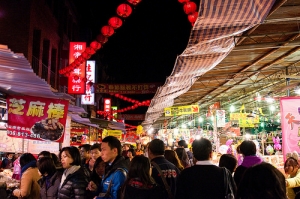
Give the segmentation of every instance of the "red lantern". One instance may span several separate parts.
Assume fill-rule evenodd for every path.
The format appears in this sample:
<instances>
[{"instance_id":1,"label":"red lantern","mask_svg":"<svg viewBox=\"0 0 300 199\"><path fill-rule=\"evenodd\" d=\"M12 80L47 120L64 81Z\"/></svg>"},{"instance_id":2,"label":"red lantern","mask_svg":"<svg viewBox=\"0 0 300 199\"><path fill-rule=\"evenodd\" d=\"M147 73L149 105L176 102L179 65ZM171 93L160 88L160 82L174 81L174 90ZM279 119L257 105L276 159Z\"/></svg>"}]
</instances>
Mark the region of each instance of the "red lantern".
<instances>
[{"instance_id":1,"label":"red lantern","mask_svg":"<svg viewBox=\"0 0 300 199\"><path fill-rule=\"evenodd\" d=\"M94 49L95 51L101 48L101 44L100 43L96 41L92 41L90 44L90 47Z\"/></svg>"},{"instance_id":2,"label":"red lantern","mask_svg":"<svg viewBox=\"0 0 300 199\"><path fill-rule=\"evenodd\" d=\"M108 38L101 34L99 34L96 39L96 40L102 44L106 43L108 40Z\"/></svg>"},{"instance_id":3,"label":"red lantern","mask_svg":"<svg viewBox=\"0 0 300 199\"><path fill-rule=\"evenodd\" d=\"M122 21L119 17L111 17L108 22L109 25L115 29L119 28L120 27L121 27L123 22Z\"/></svg>"},{"instance_id":4,"label":"red lantern","mask_svg":"<svg viewBox=\"0 0 300 199\"><path fill-rule=\"evenodd\" d=\"M189 2L185 3L183 8L185 13L189 15L190 14L194 13L196 11L197 5L193 2Z\"/></svg>"},{"instance_id":5,"label":"red lantern","mask_svg":"<svg viewBox=\"0 0 300 199\"><path fill-rule=\"evenodd\" d=\"M114 34L114 30L111 26L105 25L107 26L103 26L101 29L101 32L104 36L109 37Z\"/></svg>"},{"instance_id":6,"label":"red lantern","mask_svg":"<svg viewBox=\"0 0 300 199\"><path fill-rule=\"evenodd\" d=\"M81 64L81 62L77 59L76 58L74 62L76 66L82 65Z\"/></svg>"},{"instance_id":7,"label":"red lantern","mask_svg":"<svg viewBox=\"0 0 300 199\"><path fill-rule=\"evenodd\" d=\"M129 16L132 12L132 8L127 4L120 4L117 8L117 14L121 17L125 18Z\"/></svg>"},{"instance_id":8,"label":"red lantern","mask_svg":"<svg viewBox=\"0 0 300 199\"><path fill-rule=\"evenodd\" d=\"M198 16L198 12L195 12L193 13L189 15L188 16L188 20L191 22L189 23L193 23L192 24L196 22L194 21L196 21Z\"/></svg>"},{"instance_id":9,"label":"red lantern","mask_svg":"<svg viewBox=\"0 0 300 199\"><path fill-rule=\"evenodd\" d=\"M121 96L119 94L115 94L116 98L117 97Z\"/></svg>"},{"instance_id":10,"label":"red lantern","mask_svg":"<svg viewBox=\"0 0 300 199\"><path fill-rule=\"evenodd\" d=\"M127 0L129 3L135 6L142 1L140 0Z\"/></svg>"},{"instance_id":11,"label":"red lantern","mask_svg":"<svg viewBox=\"0 0 300 199\"><path fill-rule=\"evenodd\" d=\"M80 55L85 59L88 59L92 56L86 52L84 52Z\"/></svg>"},{"instance_id":12,"label":"red lantern","mask_svg":"<svg viewBox=\"0 0 300 199\"><path fill-rule=\"evenodd\" d=\"M178 0L179 3L186 3L190 1L191 0Z\"/></svg>"},{"instance_id":13,"label":"red lantern","mask_svg":"<svg viewBox=\"0 0 300 199\"><path fill-rule=\"evenodd\" d=\"M85 51L87 54L92 55L96 53L96 51L91 47L87 47L85 50Z\"/></svg>"}]
</instances>

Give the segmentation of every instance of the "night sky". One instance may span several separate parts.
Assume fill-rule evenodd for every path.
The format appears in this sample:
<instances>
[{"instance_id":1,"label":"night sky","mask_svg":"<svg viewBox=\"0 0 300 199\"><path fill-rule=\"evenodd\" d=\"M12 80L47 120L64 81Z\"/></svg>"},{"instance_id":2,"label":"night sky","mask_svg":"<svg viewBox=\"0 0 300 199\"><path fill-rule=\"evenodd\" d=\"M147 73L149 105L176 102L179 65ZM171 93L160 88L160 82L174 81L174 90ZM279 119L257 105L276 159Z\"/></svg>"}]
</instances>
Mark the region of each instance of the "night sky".
<instances>
[{"instance_id":1,"label":"night sky","mask_svg":"<svg viewBox=\"0 0 300 199\"><path fill-rule=\"evenodd\" d=\"M109 38L107 43L97 53L96 58L96 62L107 66L106 73L110 76L114 83L142 83L159 82L163 84L172 71L176 60L177 55L181 54L187 45L190 33L192 27L183 10L183 5L176 0L142 0L133 10L132 14L123 21L123 25L115 31L115 34ZM123 0L77 0L76 3L80 15L82 15L80 33L83 40L88 38L95 40L100 31L101 27L108 24L109 17L117 16L116 11L117 6L122 3L127 3ZM151 99L154 95L135 95L127 96L136 99ZM145 113L147 108L140 108L136 112L141 113ZM198 7L198 2L194 1ZM90 28L92 32L87 31Z\"/></svg>"}]
</instances>

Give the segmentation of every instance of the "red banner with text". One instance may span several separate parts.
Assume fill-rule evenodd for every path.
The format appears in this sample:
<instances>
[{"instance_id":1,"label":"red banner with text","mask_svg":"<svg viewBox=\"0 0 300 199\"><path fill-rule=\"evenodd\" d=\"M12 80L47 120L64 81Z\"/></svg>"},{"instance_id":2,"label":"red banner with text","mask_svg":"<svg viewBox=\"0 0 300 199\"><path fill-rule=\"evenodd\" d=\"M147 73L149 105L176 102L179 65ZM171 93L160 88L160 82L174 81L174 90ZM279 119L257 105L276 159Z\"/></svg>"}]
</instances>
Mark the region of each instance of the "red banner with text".
<instances>
[{"instance_id":1,"label":"red banner with text","mask_svg":"<svg viewBox=\"0 0 300 199\"><path fill-rule=\"evenodd\" d=\"M7 98L8 112L8 125L7 132L8 136L13 137L30 139L39 140L44 140L58 142L63 142L65 128L68 109L68 101L66 100L36 97L26 96L10 96Z\"/></svg>"},{"instance_id":2,"label":"red banner with text","mask_svg":"<svg viewBox=\"0 0 300 199\"><path fill-rule=\"evenodd\" d=\"M76 68L71 72L69 77L68 78L68 93L71 94L85 94L86 92L86 81L84 81L86 78L86 62L84 62ZM81 55L81 53L85 51L86 47L86 43L84 42L70 42L69 59L69 63L71 63Z\"/></svg>"}]
</instances>

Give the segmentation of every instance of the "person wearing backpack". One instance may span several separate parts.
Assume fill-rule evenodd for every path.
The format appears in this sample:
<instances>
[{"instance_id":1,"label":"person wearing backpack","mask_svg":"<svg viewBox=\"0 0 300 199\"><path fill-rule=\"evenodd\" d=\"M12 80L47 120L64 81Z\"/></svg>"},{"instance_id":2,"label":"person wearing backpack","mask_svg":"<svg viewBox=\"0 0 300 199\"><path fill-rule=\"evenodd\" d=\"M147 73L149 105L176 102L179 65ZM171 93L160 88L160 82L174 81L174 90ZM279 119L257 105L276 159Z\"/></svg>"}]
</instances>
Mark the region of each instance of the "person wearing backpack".
<instances>
[{"instance_id":1,"label":"person wearing backpack","mask_svg":"<svg viewBox=\"0 0 300 199\"><path fill-rule=\"evenodd\" d=\"M101 149L101 156L102 160L106 163L105 173L99 186L92 182L89 183L88 188L89 190L93 191L97 190L97 195L96 199L116 199L120 197L120 190L126 179L128 170L128 163L121 154L121 143L116 137L112 136L107 136L102 140Z\"/></svg>"}]
</instances>

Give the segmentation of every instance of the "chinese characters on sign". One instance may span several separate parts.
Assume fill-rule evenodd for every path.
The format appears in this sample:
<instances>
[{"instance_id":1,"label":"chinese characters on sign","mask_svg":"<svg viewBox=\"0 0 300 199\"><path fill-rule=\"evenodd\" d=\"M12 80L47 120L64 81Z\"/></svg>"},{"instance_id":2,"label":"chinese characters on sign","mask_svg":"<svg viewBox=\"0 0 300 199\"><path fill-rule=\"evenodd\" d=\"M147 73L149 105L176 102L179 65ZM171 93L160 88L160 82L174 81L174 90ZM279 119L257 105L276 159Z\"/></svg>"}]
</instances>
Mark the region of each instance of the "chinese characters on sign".
<instances>
[{"instance_id":1,"label":"chinese characters on sign","mask_svg":"<svg viewBox=\"0 0 300 199\"><path fill-rule=\"evenodd\" d=\"M92 82L93 84L95 81L95 61L87 61L86 72L86 76L87 80L86 85L86 94L81 96L81 104L90 105L94 105L94 95Z\"/></svg>"},{"instance_id":2,"label":"chinese characters on sign","mask_svg":"<svg viewBox=\"0 0 300 199\"><path fill-rule=\"evenodd\" d=\"M140 84L96 84L95 87L95 93L110 93L129 94L143 94L156 93L157 88L162 85L158 83L142 83Z\"/></svg>"},{"instance_id":3,"label":"chinese characters on sign","mask_svg":"<svg viewBox=\"0 0 300 199\"><path fill-rule=\"evenodd\" d=\"M176 115L176 116L189 114L198 113L199 113L199 106L197 105L188 105L186 106L171 107L165 108L164 109L165 116L172 116Z\"/></svg>"},{"instance_id":4,"label":"chinese characters on sign","mask_svg":"<svg viewBox=\"0 0 300 199\"><path fill-rule=\"evenodd\" d=\"M285 97L280 99L281 116L282 138L282 144L283 154L286 154L290 152L299 151L300 147L300 114L298 110L300 106L300 97Z\"/></svg>"},{"instance_id":5,"label":"chinese characters on sign","mask_svg":"<svg viewBox=\"0 0 300 199\"><path fill-rule=\"evenodd\" d=\"M68 93L71 94L85 94L85 90L86 88L85 86L86 82L82 80L86 78L86 63L84 62L78 67L73 70L68 78ZM69 59L69 63L71 63L77 58L81 55L81 54L86 48L86 43L84 42L70 42Z\"/></svg>"},{"instance_id":6,"label":"chinese characters on sign","mask_svg":"<svg viewBox=\"0 0 300 199\"><path fill-rule=\"evenodd\" d=\"M246 116L250 114L248 113L230 113L230 121L239 121L239 127L254 127L255 125L255 124L259 123L259 115L254 115L254 117L248 117Z\"/></svg>"},{"instance_id":7,"label":"chinese characters on sign","mask_svg":"<svg viewBox=\"0 0 300 199\"><path fill-rule=\"evenodd\" d=\"M25 96L10 96L7 98L8 110L8 125L7 132L8 136L22 138L40 140L46 140L59 142L63 142L64 126L65 126L68 108L68 101L64 100Z\"/></svg>"}]
</instances>

